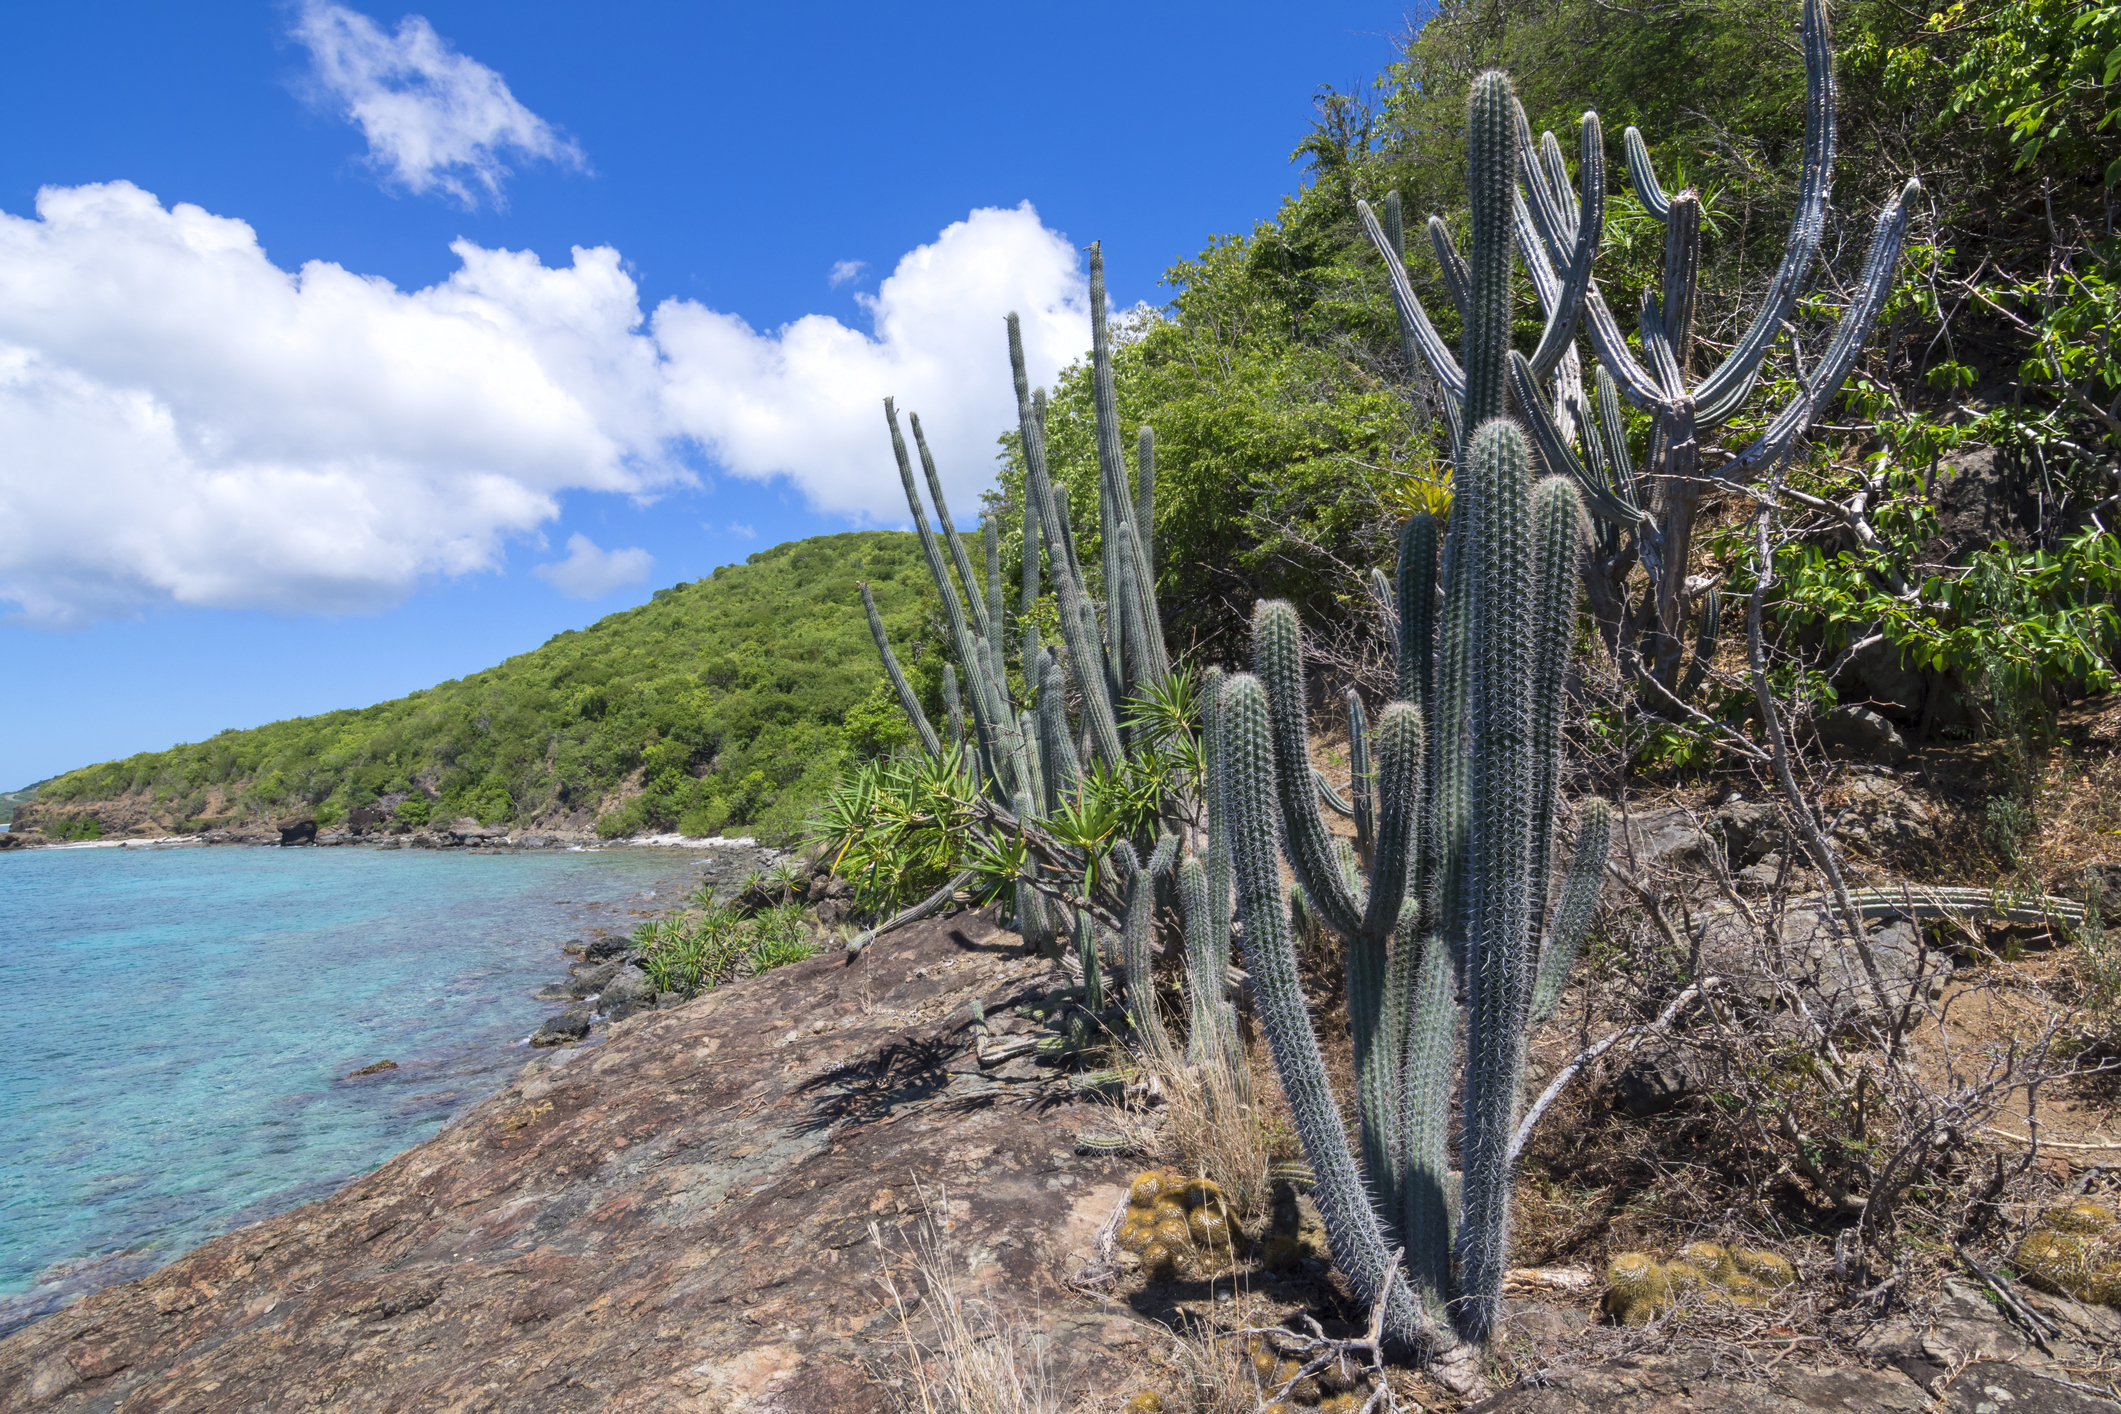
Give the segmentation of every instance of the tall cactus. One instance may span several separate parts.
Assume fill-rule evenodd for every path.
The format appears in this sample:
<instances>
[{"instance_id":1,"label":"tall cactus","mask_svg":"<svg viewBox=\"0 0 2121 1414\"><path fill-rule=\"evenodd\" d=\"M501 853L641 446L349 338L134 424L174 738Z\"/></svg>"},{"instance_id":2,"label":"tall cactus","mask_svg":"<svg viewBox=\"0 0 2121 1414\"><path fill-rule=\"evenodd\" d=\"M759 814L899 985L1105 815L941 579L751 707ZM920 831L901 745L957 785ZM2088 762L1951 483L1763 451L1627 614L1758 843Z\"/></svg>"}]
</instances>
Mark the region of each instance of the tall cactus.
<instances>
[{"instance_id":1,"label":"tall cactus","mask_svg":"<svg viewBox=\"0 0 2121 1414\"><path fill-rule=\"evenodd\" d=\"M1615 661L1643 684L1649 706L1666 711L1701 683L1716 642L1714 597L1691 605L1687 575L1697 509L1711 476L1700 461L1710 434L1745 406L1773 340L1784 330L1823 236L1835 146L1832 53L1824 0L1804 0L1802 39L1807 78L1806 127L1797 204L1780 264L1743 337L1705 377L1693 370L1702 227L1700 195L1691 189L1668 195L1657 179L1647 145L1633 126L1622 137L1630 181L1642 205L1667 228L1661 281L1642 298L1637 349L1630 346L1590 271L1602 231L1605 186L1603 145L1595 113L1582 120L1578 191L1572 192L1560 144L1550 132L1534 144L1521 108L1511 105L1519 152L1512 221L1548 327L1533 355L1508 354L1511 394L1545 472L1575 479L1602 533L1581 567L1594 618ZM1880 213L1856 290L1825 351L1800 377L1798 391L1754 442L1712 474L1725 481L1763 476L1840 390L1891 285L1907 229L1909 201L1920 185L1911 179ZM1453 426L1475 427L1483 416L1406 280L1394 193L1382 223L1364 211L1366 230L1385 260L1401 321L1403 346L1438 379ZM1430 235L1450 298L1464 310L1472 278L1439 219L1431 217ZM1620 399L1651 416L1640 461L1629 450ZM1598 361L1588 394L1573 336L1582 322ZM1651 580L1649 595L1631 596L1625 583L1638 563ZM1697 650L1688 664L1685 639L1691 613Z\"/></svg>"},{"instance_id":2,"label":"tall cactus","mask_svg":"<svg viewBox=\"0 0 2121 1414\"><path fill-rule=\"evenodd\" d=\"M1018 634L1022 689L1013 693L1005 664L1010 641L996 521L983 524L984 580L950 516L938 470L916 415L908 418L922 474L918 479L891 400L884 408L901 483L944 614L954 661L943 668L950 741L939 738L898 666L872 605L869 617L880 655L925 751L935 755L960 742L993 809L991 820L1036 833L1088 786L1090 765L1122 770L1129 762L1126 720L1130 698L1160 686L1172 673L1154 590L1154 438L1149 427L1139 430L1136 473L1130 478L1122 455L1100 249L1090 252L1093 375L1097 428L1100 601L1083 572L1064 487L1050 479L1045 449L1043 392L1030 388L1016 315L1007 328L1025 468ZM1078 879L1052 879L1053 859L1026 856L1015 895L1015 916L1028 941L1056 958L1065 950L1082 970L1085 1000L1092 1012L1102 1008L1106 945L1116 944L1127 966L1127 1003L1143 1046L1162 1061L1179 1063L1155 1003L1151 967L1157 884L1176 866L1179 837L1165 831L1155 840L1121 841L1106 859L1078 850ZM1207 863L1178 880L1188 958L1189 1055L1225 1066L1239 1055L1233 1016L1222 996L1232 940L1228 850L1206 847ZM1049 581L1059 604L1061 642L1045 645L1029 611ZM1097 912L1040 892L1046 887L1095 904L1107 878L1116 935L1101 939ZM1163 815L1174 822L1189 812L1174 800Z\"/></svg>"},{"instance_id":3,"label":"tall cactus","mask_svg":"<svg viewBox=\"0 0 2121 1414\"><path fill-rule=\"evenodd\" d=\"M1590 910L1558 911L1555 931L1542 928L1557 804L1561 694L1574 609L1581 508L1574 485L1556 477L1534 483L1530 439L1510 415L1510 301L1519 138L1508 80L1494 72L1476 78L1468 109L1468 187L1475 219L1463 281L1466 338L1456 358L1411 318L1409 340L1433 342L1438 381L1454 391L1460 410L1459 478L1437 612L1437 525L1417 515L1403 534L1396 594L1400 696L1369 731L1359 701L1350 706L1351 748L1376 755L1375 789L1353 807L1370 853L1367 883L1347 879L1317 806L1298 628L1290 605L1262 603L1254 617L1254 672L1226 684L1218 715L1248 972L1298 1132L1310 1157L1335 1257L1363 1299L1384 1302L1388 1329L1406 1345L1433 1353L1486 1335L1496 1320L1507 1253L1511 1155L1525 1034L1542 999L1543 960L1573 956ZM1280 874L1282 850L1311 912L1347 943L1348 1008L1357 1066L1357 1144L1343 1133L1295 972ZM1464 978L1466 1047L1462 1183L1449 1172L1445 1137L1456 1033L1454 973ZM1607 842L1589 809L1564 897L1594 896ZM1389 1249L1404 1248L1413 1292L1384 1291ZM1552 313L1541 345L1566 344L1574 311Z\"/></svg>"}]
</instances>

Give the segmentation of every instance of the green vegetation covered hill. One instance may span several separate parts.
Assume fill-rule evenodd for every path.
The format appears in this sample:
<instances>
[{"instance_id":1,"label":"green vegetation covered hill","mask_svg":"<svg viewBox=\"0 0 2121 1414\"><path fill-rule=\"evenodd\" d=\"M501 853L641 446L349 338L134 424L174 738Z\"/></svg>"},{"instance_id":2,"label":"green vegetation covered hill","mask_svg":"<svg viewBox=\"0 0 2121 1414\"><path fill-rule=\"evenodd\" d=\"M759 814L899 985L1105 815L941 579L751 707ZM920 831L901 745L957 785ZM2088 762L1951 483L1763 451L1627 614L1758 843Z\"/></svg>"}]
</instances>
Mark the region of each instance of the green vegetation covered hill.
<instances>
[{"instance_id":1,"label":"green vegetation covered hill","mask_svg":"<svg viewBox=\"0 0 2121 1414\"><path fill-rule=\"evenodd\" d=\"M926 636L933 591L912 535L861 531L782 544L696 582L658 591L651 602L556 637L489 670L371 707L290 720L74 771L45 784L24 817L58 830L121 801L172 829L195 829L309 809L326 825L361 810L411 823L471 816L485 822L594 824L606 835L657 828L704 834L739 827L775 836L791 834L832 781L843 754L885 750L905 732L895 701L888 696L860 603L858 582L869 581L896 642L915 645ZM939 672L940 654L915 650L914 671Z\"/></svg>"}]
</instances>

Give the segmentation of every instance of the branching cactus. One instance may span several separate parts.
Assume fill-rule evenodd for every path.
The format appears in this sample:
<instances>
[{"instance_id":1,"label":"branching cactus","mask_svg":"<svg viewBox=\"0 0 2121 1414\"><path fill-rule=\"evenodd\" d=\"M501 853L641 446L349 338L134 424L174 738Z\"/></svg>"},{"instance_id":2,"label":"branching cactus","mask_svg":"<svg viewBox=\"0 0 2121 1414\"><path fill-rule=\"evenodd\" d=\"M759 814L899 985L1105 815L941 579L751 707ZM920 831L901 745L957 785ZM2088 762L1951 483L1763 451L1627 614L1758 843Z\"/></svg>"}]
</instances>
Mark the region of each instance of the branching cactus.
<instances>
[{"instance_id":1,"label":"branching cactus","mask_svg":"<svg viewBox=\"0 0 2121 1414\"><path fill-rule=\"evenodd\" d=\"M992 808L979 827L994 835L1051 836L1061 814L1088 786L1092 766L1123 771L1130 761L1129 702L1164 685L1172 673L1154 590L1154 436L1142 427L1131 479L1122 452L1100 249L1090 254L1092 373L1097 438L1100 601L1083 574L1065 488L1052 481L1046 456L1042 392L1029 385L1017 319L1007 322L1025 473L1017 634L1022 686L1013 692L1005 660L1010 631L995 520L983 524L984 582L955 526L917 416L908 418L922 474L918 479L893 403L884 408L902 486L944 612L952 658L942 674L949 740L930 722L892 651L866 585L862 592L881 659L924 752L963 749ZM1151 977L1158 885L1176 866L1181 837L1167 828L1151 839L1117 842L1105 855L1080 847L1022 851L1015 896L1016 918L1027 939L1052 957L1071 956L1082 970L1085 1000L1093 1012L1104 1003L1103 957L1114 943L1126 963L1128 1010L1143 1048L1164 1064L1180 1064L1157 1007ZM1225 997L1232 933L1229 849L1201 838L1199 802L1172 800L1164 814L1170 824L1194 817L1188 863L1175 891L1185 915L1190 1060L1242 1067L1234 1014ZM1061 643L1045 645L1029 610L1049 580L1060 609ZM1105 879L1120 886L1106 920L1093 911ZM933 898L900 916L905 920L940 906Z\"/></svg>"},{"instance_id":2,"label":"branching cactus","mask_svg":"<svg viewBox=\"0 0 2121 1414\"><path fill-rule=\"evenodd\" d=\"M1438 526L1418 515L1404 531L1396 592L1400 696L1369 725L1358 704L1350 712L1352 758L1375 763L1350 806L1369 855L1368 879L1350 878L1319 809L1298 624L1289 604L1263 602L1254 613L1254 674L1232 678L1216 707L1224 798L1235 853L1245 964L1299 1135L1315 1174L1335 1258L1364 1300L1384 1303L1388 1327L1408 1348L1434 1355L1487 1335L1497 1317L1507 1252L1511 1165L1525 1033L1587 926L1607 848L1602 806L1587 806L1554 929L1543 928L1557 809L1561 692L1574 614L1582 509L1572 482L1535 478L1528 435L1508 414L1510 287L1516 245L1512 212L1519 141L1508 80L1494 72L1476 79L1468 111L1468 182L1474 210L1470 258L1464 264L1466 338L1457 358L1425 331L1462 414L1458 481L1438 606ZM1328 1085L1310 1010L1299 987L1281 866L1284 856L1311 913L1347 943L1348 1010L1357 1067L1358 1133L1350 1144ZM1450 1170L1446 1139L1459 1014L1453 993L1463 979L1465 1045L1462 1180ZM1565 313L1550 320L1542 345L1567 342ZM1403 1251L1407 1284L1387 1284L1393 1250Z\"/></svg>"},{"instance_id":3,"label":"branching cactus","mask_svg":"<svg viewBox=\"0 0 2121 1414\"><path fill-rule=\"evenodd\" d=\"M1702 464L1708 436L1745 406L1770 347L1786 327L1824 235L1835 144L1832 57L1824 0L1804 0L1802 35L1807 77L1806 128L1798 201L1779 267L1745 333L1712 370L1700 376L1694 366L1702 226L1701 200L1693 189L1665 193L1640 133L1630 126L1622 138L1630 179L1642 206L1667 227L1660 288L1644 294L1637 331L1640 352L1630 345L1590 270L1602 234L1605 160L1596 114L1583 116L1577 186L1572 190L1561 146L1551 132L1534 145L1522 109L1512 104L1520 151L1512 221L1547 326L1533 355L1508 354L1511 394L1545 472L1574 479L1601 531L1581 568L1594 618L1614 659L1643 686L1647 706L1668 712L1700 685L1716 642L1714 589L1687 575L1698 502L1710 484L1760 480L1777 465L1842 385L1888 292L1905 238L1913 180L1880 213L1855 295L1822 353L1805 359L1797 391L1754 442L1720 467ZM1456 463L1463 462L1459 428L1478 425L1465 383L1406 280L1397 193L1387 197L1382 221L1363 208L1365 227L1388 267L1407 353L1427 366L1442 386ZM1431 217L1428 230L1450 297L1464 313L1471 279L1441 220ZM1621 399L1651 416L1647 444L1639 460L1629 449ZM1587 394L1574 338L1580 321L1599 360ZM1625 582L1639 563L1650 580L1649 593L1633 600Z\"/></svg>"}]
</instances>

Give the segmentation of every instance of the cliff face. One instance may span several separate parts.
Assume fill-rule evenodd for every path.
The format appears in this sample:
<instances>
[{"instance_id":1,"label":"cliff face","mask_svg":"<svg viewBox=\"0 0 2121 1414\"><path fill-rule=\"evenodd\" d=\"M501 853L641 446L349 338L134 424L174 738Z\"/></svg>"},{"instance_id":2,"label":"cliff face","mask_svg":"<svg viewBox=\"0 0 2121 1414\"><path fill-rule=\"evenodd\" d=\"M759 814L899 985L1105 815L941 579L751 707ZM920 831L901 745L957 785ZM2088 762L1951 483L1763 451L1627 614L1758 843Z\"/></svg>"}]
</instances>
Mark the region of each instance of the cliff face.
<instances>
[{"instance_id":1,"label":"cliff face","mask_svg":"<svg viewBox=\"0 0 2121 1414\"><path fill-rule=\"evenodd\" d=\"M1103 1318L1056 1298L1125 1186L1120 1163L1075 1154L1074 1133L1098 1120L1020 1061L1005 1079L982 1074L970 1050L969 1001L1001 1009L1058 983L1043 963L977 913L890 934L852 963L836 953L617 1024L603 1045L530 1064L511 1086L445 1131L325 1200L219 1238L147 1278L96 1294L0 1342L0 1410L336 1409L858 1411L891 1407L870 1372L895 1360L897 1320L879 1280L872 1223L897 1254L932 1207L957 1270L1049 1331L1049 1360L1083 1384L1096 1378Z\"/></svg>"}]
</instances>

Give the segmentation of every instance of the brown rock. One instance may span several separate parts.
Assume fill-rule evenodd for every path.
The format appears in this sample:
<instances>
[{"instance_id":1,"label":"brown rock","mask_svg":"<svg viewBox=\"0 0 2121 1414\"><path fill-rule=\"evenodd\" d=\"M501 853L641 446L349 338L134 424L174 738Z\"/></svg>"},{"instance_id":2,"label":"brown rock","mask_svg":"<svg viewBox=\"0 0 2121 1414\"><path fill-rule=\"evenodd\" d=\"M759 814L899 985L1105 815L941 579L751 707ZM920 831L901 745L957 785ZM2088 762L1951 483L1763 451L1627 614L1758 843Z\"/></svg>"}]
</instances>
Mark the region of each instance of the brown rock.
<instances>
[{"instance_id":1,"label":"brown rock","mask_svg":"<svg viewBox=\"0 0 2121 1414\"><path fill-rule=\"evenodd\" d=\"M629 1410L884 1411L893 1401L867 1372L894 1359L898 1318L878 1278L872 1227L902 1259L925 1207L948 1223L943 1241L967 1289L1045 1328L1050 1366L1085 1392L1105 1384L1104 1312L1063 1288L1125 1187L1122 1163L1074 1153L1074 1135L1096 1119L1045 1078L999 1083L968 1064L970 999L996 1013L1057 979L982 915L965 914L887 935L854 962L834 953L616 1024L604 1044L538 1063L443 1133L327 1199L222 1237L142 1280L98 1292L0 1341L0 1409L315 1410ZM921 1289L897 1260L899 1290Z\"/></svg>"},{"instance_id":2,"label":"brown rock","mask_svg":"<svg viewBox=\"0 0 2121 1414\"><path fill-rule=\"evenodd\" d=\"M353 1071L341 1078L350 1080L397 1069L399 1063L389 1059L383 1059Z\"/></svg>"}]
</instances>

